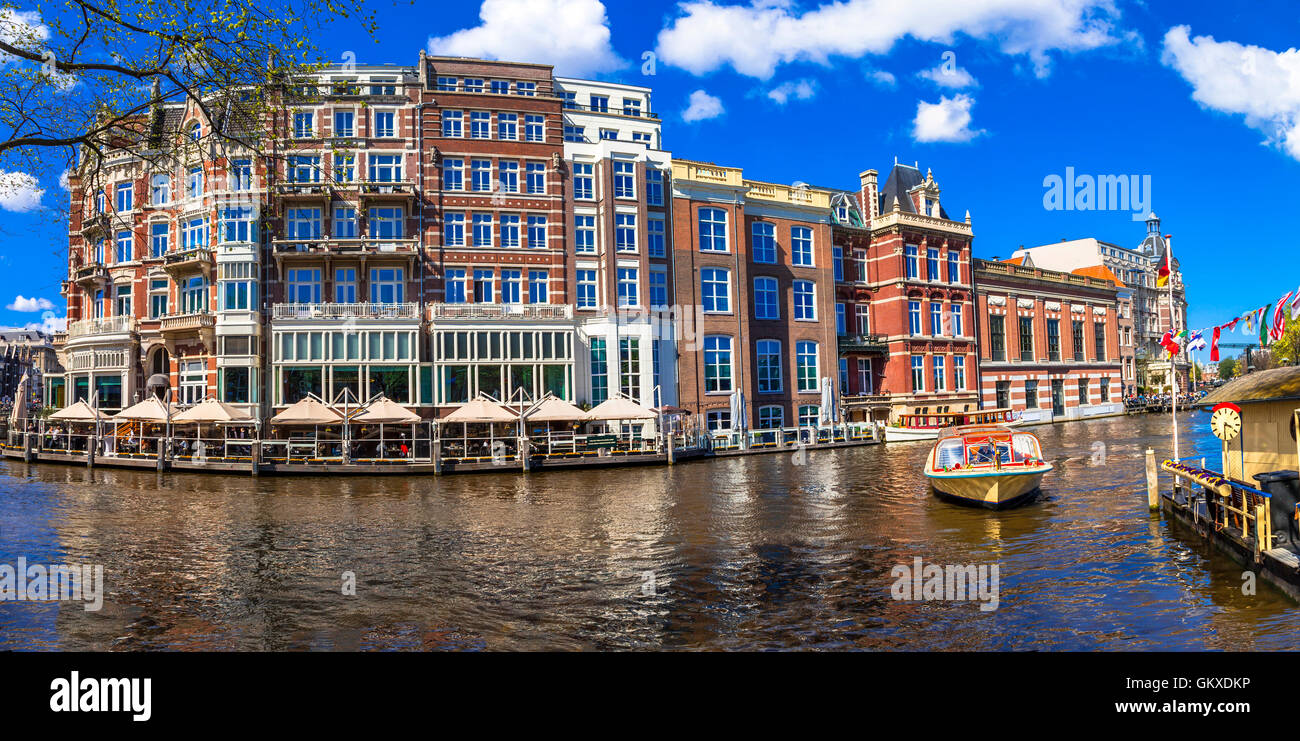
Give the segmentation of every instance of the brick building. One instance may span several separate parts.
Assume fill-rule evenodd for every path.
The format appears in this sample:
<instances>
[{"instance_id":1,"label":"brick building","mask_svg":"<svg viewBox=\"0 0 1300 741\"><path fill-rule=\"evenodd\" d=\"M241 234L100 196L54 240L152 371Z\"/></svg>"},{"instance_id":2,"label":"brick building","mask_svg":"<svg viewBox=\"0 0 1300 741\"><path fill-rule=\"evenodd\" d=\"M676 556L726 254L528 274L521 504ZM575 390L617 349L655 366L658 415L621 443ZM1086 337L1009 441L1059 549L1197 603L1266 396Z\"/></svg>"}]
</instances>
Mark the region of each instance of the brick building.
<instances>
[{"instance_id":1,"label":"brick building","mask_svg":"<svg viewBox=\"0 0 1300 741\"><path fill-rule=\"evenodd\" d=\"M1118 302L1119 281L1104 266L1067 273L1021 264L1021 258L1006 262L974 260L979 332L979 385L983 408L1012 408L1031 421L1052 421L1117 413L1122 411Z\"/></svg>"}]
</instances>

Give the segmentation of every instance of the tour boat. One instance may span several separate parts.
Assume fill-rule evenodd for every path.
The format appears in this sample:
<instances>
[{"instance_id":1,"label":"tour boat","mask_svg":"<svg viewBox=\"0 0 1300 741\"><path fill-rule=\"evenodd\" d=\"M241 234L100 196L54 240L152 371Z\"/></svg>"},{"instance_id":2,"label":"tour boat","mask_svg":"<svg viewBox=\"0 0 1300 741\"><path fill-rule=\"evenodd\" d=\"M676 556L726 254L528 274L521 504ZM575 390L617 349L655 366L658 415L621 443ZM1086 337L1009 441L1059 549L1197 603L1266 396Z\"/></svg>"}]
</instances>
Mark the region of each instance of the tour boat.
<instances>
[{"instance_id":1,"label":"tour boat","mask_svg":"<svg viewBox=\"0 0 1300 741\"><path fill-rule=\"evenodd\" d=\"M1054 467L1042 458L1041 444L1035 435L998 425L971 425L944 431L927 457L925 474L938 494L965 503L976 504L994 509L1012 506L1026 501L1038 492L1042 477Z\"/></svg>"},{"instance_id":2,"label":"tour boat","mask_svg":"<svg viewBox=\"0 0 1300 741\"><path fill-rule=\"evenodd\" d=\"M986 410L899 415L898 422L885 427L884 434L885 442L900 442L937 439L941 431L966 425L986 425L993 424L1011 427L1022 423L1021 418L1015 416L1011 409L1000 408Z\"/></svg>"}]
</instances>

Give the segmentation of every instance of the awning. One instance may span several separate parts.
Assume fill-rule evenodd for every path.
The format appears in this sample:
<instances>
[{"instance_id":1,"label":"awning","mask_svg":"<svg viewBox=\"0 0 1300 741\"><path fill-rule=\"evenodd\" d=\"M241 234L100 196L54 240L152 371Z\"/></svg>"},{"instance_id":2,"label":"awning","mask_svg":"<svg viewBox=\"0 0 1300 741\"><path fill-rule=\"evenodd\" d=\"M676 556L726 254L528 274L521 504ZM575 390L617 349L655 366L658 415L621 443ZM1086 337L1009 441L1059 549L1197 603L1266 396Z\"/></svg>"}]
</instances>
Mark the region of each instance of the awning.
<instances>
[{"instance_id":1,"label":"awning","mask_svg":"<svg viewBox=\"0 0 1300 741\"><path fill-rule=\"evenodd\" d=\"M361 422L373 424L410 424L422 422L422 418L408 409L385 397L382 396L372 402L352 417L352 422Z\"/></svg>"},{"instance_id":2,"label":"awning","mask_svg":"<svg viewBox=\"0 0 1300 741\"><path fill-rule=\"evenodd\" d=\"M657 414L652 410L626 398L616 397L607 400L590 411L587 416L588 421L650 419L656 418Z\"/></svg>"},{"instance_id":3,"label":"awning","mask_svg":"<svg viewBox=\"0 0 1300 741\"><path fill-rule=\"evenodd\" d=\"M271 418L270 424L287 424L310 425L337 424L343 422L343 416L337 411L314 398L309 396L300 400Z\"/></svg>"},{"instance_id":4,"label":"awning","mask_svg":"<svg viewBox=\"0 0 1300 741\"><path fill-rule=\"evenodd\" d=\"M61 421L90 422L109 419L109 415L92 408L82 399L69 406L50 415L49 419Z\"/></svg>"},{"instance_id":5,"label":"awning","mask_svg":"<svg viewBox=\"0 0 1300 741\"><path fill-rule=\"evenodd\" d=\"M555 397L548 397L542 401L532 410L525 414L526 422L572 422L585 421L589 414L572 404Z\"/></svg>"},{"instance_id":6,"label":"awning","mask_svg":"<svg viewBox=\"0 0 1300 741\"><path fill-rule=\"evenodd\" d=\"M484 423L515 422L519 420L519 416L489 399L480 396L457 409L439 422L444 423Z\"/></svg>"},{"instance_id":7,"label":"awning","mask_svg":"<svg viewBox=\"0 0 1300 741\"><path fill-rule=\"evenodd\" d=\"M154 396L148 396L143 400L114 415L113 419L121 421L156 422L167 422L169 414L168 407ZM171 412L175 412L174 406Z\"/></svg>"},{"instance_id":8,"label":"awning","mask_svg":"<svg viewBox=\"0 0 1300 741\"><path fill-rule=\"evenodd\" d=\"M197 405L172 417L173 423L250 423L254 420L249 414L233 406L209 397Z\"/></svg>"}]
</instances>

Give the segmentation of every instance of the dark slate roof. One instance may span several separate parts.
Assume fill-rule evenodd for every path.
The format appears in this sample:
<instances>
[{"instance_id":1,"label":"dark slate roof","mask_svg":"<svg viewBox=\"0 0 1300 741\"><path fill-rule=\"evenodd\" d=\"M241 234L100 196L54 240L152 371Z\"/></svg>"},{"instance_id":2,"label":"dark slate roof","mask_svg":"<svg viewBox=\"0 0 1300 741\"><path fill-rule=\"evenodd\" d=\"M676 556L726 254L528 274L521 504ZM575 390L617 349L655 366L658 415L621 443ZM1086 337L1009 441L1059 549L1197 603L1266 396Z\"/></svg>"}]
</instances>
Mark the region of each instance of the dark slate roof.
<instances>
[{"instance_id":1,"label":"dark slate roof","mask_svg":"<svg viewBox=\"0 0 1300 741\"><path fill-rule=\"evenodd\" d=\"M1229 402L1241 403L1291 400L1300 399L1300 366L1287 366L1274 369L1254 372L1233 380L1212 392L1197 402L1198 406Z\"/></svg>"},{"instance_id":2,"label":"dark slate roof","mask_svg":"<svg viewBox=\"0 0 1300 741\"><path fill-rule=\"evenodd\" d=\"M925 182L925 176L915 167L897 163L893 167L884 185L880 190L878 207L881 214L892 211L894 199L897 199L901 212L916 213L916 209L908 192L917 186ZM940 217L945 219L949 218L941 202L940 207Z\"/></svg>"}]
</instances>

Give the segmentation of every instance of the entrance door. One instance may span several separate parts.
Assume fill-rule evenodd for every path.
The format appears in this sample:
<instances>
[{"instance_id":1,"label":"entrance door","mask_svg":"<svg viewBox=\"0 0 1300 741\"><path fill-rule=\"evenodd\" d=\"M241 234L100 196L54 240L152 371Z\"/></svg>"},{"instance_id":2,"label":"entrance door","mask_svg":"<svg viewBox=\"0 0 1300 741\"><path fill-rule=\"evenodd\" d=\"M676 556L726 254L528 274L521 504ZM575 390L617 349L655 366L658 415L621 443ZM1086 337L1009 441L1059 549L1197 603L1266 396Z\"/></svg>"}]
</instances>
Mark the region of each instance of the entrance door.
<instances>
[{"instance_id":1,"label":"entrance door","mask_svg":"<svg viewBox=\"0 0 1300 741\"><path fill-rule=\"evenodd\" d=\"M1065 406L1063 380L1057 379L1051 381L1051 397L1053 416L1063 416L1065 413Z\"/></svg>"}]
</instances>

